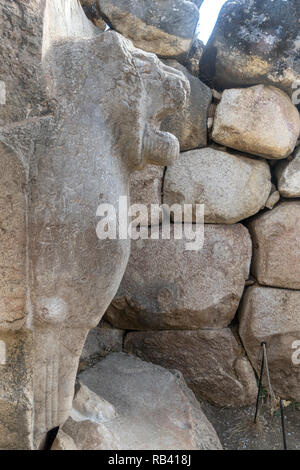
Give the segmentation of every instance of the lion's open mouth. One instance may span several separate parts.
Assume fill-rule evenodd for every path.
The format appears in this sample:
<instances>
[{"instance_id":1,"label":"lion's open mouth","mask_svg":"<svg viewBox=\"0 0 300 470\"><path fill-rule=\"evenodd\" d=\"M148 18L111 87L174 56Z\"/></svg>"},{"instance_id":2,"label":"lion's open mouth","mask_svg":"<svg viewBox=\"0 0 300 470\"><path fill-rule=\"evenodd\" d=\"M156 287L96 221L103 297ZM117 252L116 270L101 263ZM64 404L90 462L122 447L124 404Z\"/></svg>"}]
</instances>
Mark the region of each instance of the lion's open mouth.
<instances>
[{"instance_id":1,"label":"lion's open mouth","mask_svg":"<svg viewBox=\"0 0 300 470\"><path fill-rule=\"evenodd\" d=\"M153 164L165 166L172 165L176 159L179 155L180 149L178 139L173 135L167 132L164 132L148 124L147 124L145 128L143 139L142 157L142 161L145 162L146 161Z\"/></svg>"}]
</instances>

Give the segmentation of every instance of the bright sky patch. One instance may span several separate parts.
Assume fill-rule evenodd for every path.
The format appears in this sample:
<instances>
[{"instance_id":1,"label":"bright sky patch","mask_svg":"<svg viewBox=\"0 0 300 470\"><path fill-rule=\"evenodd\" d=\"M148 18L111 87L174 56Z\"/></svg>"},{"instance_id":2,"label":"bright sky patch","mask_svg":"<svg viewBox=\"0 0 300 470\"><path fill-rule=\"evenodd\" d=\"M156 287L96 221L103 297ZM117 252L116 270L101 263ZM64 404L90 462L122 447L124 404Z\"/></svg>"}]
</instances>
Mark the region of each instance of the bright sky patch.
<instances>
[{"instance_id":1,"label":"bright sky patch","mask_svg":"<svg viewBox=\"0 0 300 470\"><path fill-rule=\"evenodd\" d=\"M202 5L200 9L200 20L198 26L198 35L201 40L206 44L212 32L218 17L220 10L226 1L227 0L205 0Z\"/></svg>"}]
</instances>

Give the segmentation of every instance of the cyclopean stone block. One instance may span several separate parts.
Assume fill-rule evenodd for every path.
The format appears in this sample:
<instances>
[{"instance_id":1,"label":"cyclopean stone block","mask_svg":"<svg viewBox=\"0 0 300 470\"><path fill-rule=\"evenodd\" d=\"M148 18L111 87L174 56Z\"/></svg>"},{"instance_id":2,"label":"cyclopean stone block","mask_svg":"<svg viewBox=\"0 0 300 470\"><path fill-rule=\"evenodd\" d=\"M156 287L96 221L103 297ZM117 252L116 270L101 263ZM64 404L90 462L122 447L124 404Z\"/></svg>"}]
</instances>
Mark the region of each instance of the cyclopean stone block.
<instances>
[{"instance_id":1,"label":"cyclopean stone block","mask_svg":"<svg viewBox=\"0 0 300 470\"><path fill-rule=\"evenodd\" d=\"M204 216L205 223L214 223L233 224L249 217L260 211L265 205L271 190L271 173L268 163L260 159L250 158L241 154L233 154L216 148L208 147L201 149L182 153L173 166L167 168L164 181L164 193L163 202L170 205L179 203L184 209L184 204L193 204L193 209L191 217L185 217L185 222L196 222L196 204L204 204Z\"/></svg>"},{"instance_id":2,"label":"cyclopean stone block","mask_svg":"<svg viewBox=\"0 0 300 470\"><path fill-rule=\"evenodd\" d=\"M98 0L100 11L107 23L126 37L132 40L135 46L164 58L173 58L184 61L191 45L198 22L199 16L199 11L197 7L193 2L185 0L148 0L144 2L137 0Z\"/></svg>"},{"instance_id":3,"label":"cyclopean stone block","mask_svg":"<svg viewBox=\"0 0 300 470\"><path fill-rule=\"evenodd\" d=\"M217 330L173 331L148 331L127 333L124 346L126 351L134 354L143 359L160 365L164 367L181 371L187 382L199 399L208 401L222 407L236 407L248 405L254 403L257 395L257 387L254 372L245 354L238 338L229 328Z\"/></svg>"},{"instance_id":4,"label":"cyclopean stone block","mask_svg":"<svg viewBox=\"0 0 300 470\"><path fill-rule=\"evenodd\" d=\"M271 383L274 392L282 398L300 401L300 328L299 310L300 306L300 291L253 286L247 289L241 306L239 333L250 360L258 375L261 367L262 350L261 343L266 341L267 347L267 354ZM264 385L268 387L267 379L265 374L264 379Z\"/></svg>"},{"instance_id":5,"label":"cyclopean stone block","mask_svg":"<svg viewBox=\"0 0 300 470\"><path fill-rule=\"evenodd\" d=\"M219 144L269 159L280 159L288 157L294 151L300 132L300 119L299 112L290 99L284 92L274 87L258 86L242 89L232 89L224 91L220 102L217 107L213 125L212 139Z\"/></svg>"},{"instance_id":6,"label":"cyclopean stone block","mask_svg":"<svg viewBox=\"0 0 300 470\"><path fill-rule=\"evenodd\" d=\"M231 0L226 2L221 11L215 28L207 46L200 65L200 73L201 79L207 80L212 87L231 88L260 84L273 85L280 88L289 94L297 96L300 83L300 69L299 46L300 34L299 29L300 5L298 0L245 0Z\"/></svg>"},{"instance_id":7,"label":"cyclopean stone block","mask_svg":"<svg viewBox=\"0 0 300 470\"><path fill-rule=\"evenodd\" d=\"M186 239L175 240L172 227L170 240L154 240L150 239L133 241L131 254L127 268L119 289L106 314L106 318L114 327L132 330L188 329L209 328L217 329L227 327L233 319L244 289L245 281L248 277L251 258L251 241L249 233L243 225L204 225L204 246L197 251L186 250Z\"/></svg>"},{"instance_id":8,"label":"cyclopean stone block","mask_svg":"<svg viewBox=\"0 0 300 470\"><path fill-rule=\"evenodd\" d=\"M281 202L272 210L257 216L250 222L249 227L253 242L253 260L251 268L252 273L260 284L270 286L293 289L300 289L300 253L298 249L300 228L300 201L291 201Z\"/></svg>"}]
</instances>

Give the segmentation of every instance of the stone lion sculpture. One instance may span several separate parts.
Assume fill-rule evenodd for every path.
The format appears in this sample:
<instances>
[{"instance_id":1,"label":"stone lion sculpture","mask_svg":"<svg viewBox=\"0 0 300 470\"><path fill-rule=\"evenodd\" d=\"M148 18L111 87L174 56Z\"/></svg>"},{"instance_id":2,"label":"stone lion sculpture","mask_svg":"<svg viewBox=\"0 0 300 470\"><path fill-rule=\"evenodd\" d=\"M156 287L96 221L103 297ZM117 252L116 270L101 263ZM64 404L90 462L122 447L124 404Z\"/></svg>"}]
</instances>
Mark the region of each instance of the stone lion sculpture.
<instances>
[{"instance_id":1,"label":"stone lion sculpture","mask_svg":"<svg viewBox=\"0 0 300 470\"><path fill-rule=\"evenodd\" d=\"M116 292L126 267L130 250L130 240L98 240L96 232L96 211L100 203L110 203L117 207L120 196L128 195L128 181L130 173L148 163L163 165L171 163L180 151L175 137L159 130L160 122L184 103L188 87L181 73L164 65L153 55L134 48L130 42L114 31L100 32L87 20L77 0L30 0L26 6L19 2L19 7L26 10L22 18L10 11L15 30L21 27L19 21L30 21L32 35L36 40L37 56L32 58L34 71L19 89L28 108L26 116L19 116L23 111L15 108L20 78L12 90L18 73L23 75L22 56L18 58L21 67L11 64L11 76L5 68L1 77L6 88L6 101L0 107L0 160L1 164L0 233L0 371L2 378L0 386L0 448L40 448L47 432L65 421L71 408L79 357L89 330L97 325ZM1 0L0 9L3 15L10 7ZM36 82L37 93L32 92Z\"/></svg>"}]
</instances>

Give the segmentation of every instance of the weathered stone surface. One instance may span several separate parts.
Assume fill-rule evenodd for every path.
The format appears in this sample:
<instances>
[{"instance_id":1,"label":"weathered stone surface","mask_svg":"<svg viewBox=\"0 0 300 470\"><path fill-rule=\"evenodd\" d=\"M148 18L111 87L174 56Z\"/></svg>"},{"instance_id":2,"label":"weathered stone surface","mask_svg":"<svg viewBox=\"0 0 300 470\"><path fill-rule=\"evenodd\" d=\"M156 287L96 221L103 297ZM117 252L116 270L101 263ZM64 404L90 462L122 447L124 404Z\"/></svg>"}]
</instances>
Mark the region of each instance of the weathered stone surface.
<instances>
[{"instance_id":1,"label":"weathered stone surface","mask_svg":"<svg viewBox=\"0 0 300 470\"><path fill-rule=\"evenodd\" d=\"M147 2L140 2L140 0L98 0L100 10L107 23L126 37L132 40L135 46L149 52L153 52L159 56L166 58L173 58L180 59L184 61L190 48L197 25L199 17L199 13L198 9L191 1L181 0L147 0Z\"/></svg>"},{"instance_id":2,"label":"weathered stone surface","mask_svg":"<svg viewBox=\"0 0 300 470\"><path fill-rule=\"evenodd\" d=\"M30 118L39 118L51 114L55 104L47 92L44 80L44 73L41 60L42 52L46 45L47 39L53 33L53 38L59 38L59 33L64 29L68 29L69 37L78 37L90 38L95 35L95 26L82 14L82 10L77 1L69 0L55 0L49 4L49 0L28 0L24 2L20 1L12 2L2 1L0 7L0 51L1 59L0 74L1 80L5 87L6 93L5 106L0 106L0 126L11 122L15 122ZM48 17L50 21L46 22ZM47 7L51 4L51 8Z\"/></svg>"},{"instance_id":3,"label":"weathered stone surface","mask_svg":"<svg viewBox=\"0 0 300 470\"><path fill-rule=\"evenodd\" d=\"M290 155L295 148L300 131L300 121L299 112L285 93L277 88L258 85L257 86L244 89L235 89L225 90L216 111L212 136L213 140L228 147L270 159L281 159Z\"/></svg>"},{"instance_id":4,"label":"weathered stone surface","mask_svg":"<svg viewBox=\"0 0 300 470\"><path fill-rule=\"evenodd\" d=\"M226 2L220 14L216 27L201 61L201 76L212 85L224 88L229 88L259 84L275 85L292 95L299 86L300 80L300 71L299 44L300 37L299 28L300 5L298 0L273 0L271 5L270 0L235 0Z\"/></svg>"},{"instance_id":5,"label":"weathered stone surface","mask_svg":"<svg viewBox=\"0 0 300 470\"><path fill-rule=\"evenodd\" d=\"M74 445L76 450L117 450L121 448L121 445L116 434L110 431L107 427L105 423L115 419L116 415L115 407L110 403L95 393L82 383L79 382L76 389L70 416L60 429L51 450L73 450Z\"/></svg>"},{"instance_id":6,"label":"weathered stone surface","mask_svg":"<svg viewBox=\"0 0 300 470\"><path fill-rule=\"evenodd\" d=\"M184 66L173 60L168 60L164 63L182 72L189 81L191 90L190 96L185 105L182 109L167 118L161 125L161 129L165 131L170 132L178 138L181 151L204 147L207 145L207 127L208 109L212 100L212 95L211 90L198 79L190 74Z\"/></svg>"},{"instance_id":7,"label":"weathered stone surface","mask_svg":"<svg viewBox=\"0 0 300 470\"><path fill-rule=\"evenodd\" d=\"M195 221L195 204L205 204L205 223L215 223L232 224L253 215L263 208L271 191L271 176L270 169L267 163L260 159L249 158L242 155L233 154L213 148L205 148L183 153L173 166L167 167L164 183L164 193L163 202L170 205L175 204L194 204L192 218L185 217L186 222Z\"/></svg>"},{"instance_id":8,"label":"weathered stone surface","mask_svg":"<svg viewBox=\"0 0 300 470\"><path fill-rule=\"evenodd\" d=\"M266 203L266 208L270 209L270 210L279 202L280 198L280 193L277 191L276 191L271 194Z\"/></svg>"},{"instance_id":9,"label":"weathered stone surface","mask_svg":"<svg viewBox=\"0 0 300 470\"><path fill-rule=\"evenodd\" d=\"M159 366L147 363L123 353L113 353L92 368L80 374L80 380L95 393L107 400L115 406L118 417L105 423L105 428L120 442L120 449L128 450L195 449L222 449L219 440L214 430L202 412L200 405L186 385L181 374L168 371ZM86 438L86 445L90 445Z\"/></svg>"},{"instance_id":10,"label":"weathered stone surface","mask_svg":"<svg viewBox=\"0 0 300 470\"><path fill-rule=\"evenodd\" d=\"M222 225L205 225L203 248L198 251L186 251L186 239L174 240L172 228L171 240L142 240L134 241L127 269L117 294L106 314L108 321L116 327L126 329L175 329L222 328L227 326L233 319L248 276L251 257L251 240L247 229L241 225L226 226Z\"/></svg>"},{"instance_id":11,"label":"weathered stone surface","mask_svg":"<svg viewBox=\"0 0 300 470\"><path fill-rule=\"evenodd\" d=\"M253 259L251 270L253 274L261 285L271 286L294 289L300 289L300 253L298 249L300 233L300 201L289 201L278 204L273 210L258 216L248 225L252 236L253 244Z\"/></svg>"},{"instance_id":12,"label":"weathered stone surface","mask_svg":"<svg viewBox=\"0 0 300 470\"><path fill-rule=\"evenodd\" d=\"M293 160L289 161L280 162L276 168L276 172L278 187L280 193L283 197L288 198L300 198L300 149L297 149L294 156Z\"/></svg>"},{"instance_id":13,"label":"weathered stone surface","mask_svg":"<svg viewBox=\"0 0 300 470\"><path fill-rule=\"evenodd\" d=\"M253 286L248 288L244 297L240 313L240 335L249 358L257 373L259 374L262 353L261 342L265 341L267 345L267 354L272 388L282 398L300 401L300 390L299 386L300 380L299 354L300 348L300 319L299 315L300 303L300 291ZM266 376L263 383L267 386Z\"/></svg>"},{"instance_id":14,"label":"weathered stone surface","mask_svg":"<svg viewBox=\"0 0 300 470\"><path fill-rule=\"evenodd\" d=\"M60 429L56 437L52 446L51 450L55 451L72 450L78 450L73 439L69 436L61 429Z\"/></svg>"},{"instance_id":15,"label":"weathered stone surface","mask_svg":"<svg viewBox=\"0 0 300 470\"><path fill-rule=\"evenodd\" d=\"M31 0L27 2L6 2L2 1L0 7L0 53L1 57L0 78L2 85L2 101L0 107L0 126L5 123L18 121L26 118L28 114L32 117L47 113L49 104L46 98L45 90L41 85L41 75L39 72L39 64L41 56L41 45L43 25L42 14L39 10L40 0ZM25 43L28 47L22 47Z\"/></svg>"},{"instance_id":16,"label":"weathered stone surface","mask_svg":"<svg viewBox=\"0 0 300 470\"><path fill-rule=\"evenodd\" d=\"M106 422L116 417L116 411L114 406L96 394L83 384L80 381L76 386L74 399L73 400L72 416L77 419L82 418L88 419L94 421L101 423Z\"/></svg>"},{"instance_id":17,"label":"weathered stone surface","mask_svg":"<svg viewBox=\"0 0 300 470\"><path fill-rule=\"evenodd\" d=\"M33 341L31 332L17 326L18 322L13 320L14 314L12 310L11 314L12 322L11 326L4 321L0 329L0 350L1 348L0 360L0 450L25 450L30 448L32 444L31 428L33 417L32 376L32 355ZM0 319L4 316L1 311Z\"/></svg>"},{"instance_id":18,"label":"weathered stone surface","mask_svg":"<svg viewBox=\"0 0 300 470\"><path fill-rule=\"evenodd\" d=\"M147 207L149 218L145 213L145 217L141 212L139 221L142 226L146 226L150 225L151 204L161 204L162 200L162 187L164 168L162 167L151 165L147 165L143 170L132 173L130 179L130 199L131 205L136 204L142 204Z\"/></svg>"},{"instance_id":19,"label":"weathered stone surface","mask_svg":"<svg viewBox=\"0 0 300 470\"><path fill-rule=\"evenodd\" d=\"M95 0L79 0L84 10L85 7L90 7L94 6L95 2L96 4Z\"/></svg>"},{"instance_id":20,"label":"weathered stone surface","mask_svg":"<svg viewBox=\"0 0 300 470\"><path fill-rule=\"evenodd\" d=\"M26 195L25 188L26 180L25 171L16 153L10 148L0 142L0 160L1 164L0 181L1 190L0 203L0 345L1 352L0 357L0 449L16 450L29 448L31 444L30 428L32 420L32 334L26 327L26 294L27 290L26 267Z\"/></svg>"},{"instance_id":21,"label":"weathered stone surface","mask_svg":"<svg viewBox=\"0 0 300 470\"><path fill-rule=\"evenodd\" d=\"M85 13L89 19L91 21L99 28L103 31L105 31L107 25L106 24L102 17L101 17L98 4L96 0L80 0L80 2L82 6Z\"/></svg>"},{"instance_id":22,"label":"weathered stone surface","mask_svg":"<svg viewBox=\"0 0 300 470\"><path fill-rule=\"evenodd\" d=\"M70 416L62 428L63 432L69 436L75 444L77 450L120 450L121 446L114 433L110 432L105 424L96 422L88 419L74 419L72 411Z\"/></svg>"},{"instance_id":23,"label":"weathered stone surface","mask_svg":"<svg viewBox=\"0 0 300 470\"><path fill-rule=\"evenodd\" d=\"M76 373L80 354L89 329L96 326L116 292L127 263L130 246L129 240L99 240L95 231L97 206L102 202L118 206L119 195L127 196L130 173L147 163L167 164L179 154L179 144L175 137L159 131L160 121L184 102L188 86L182 74L162 64L154 55L135 49L129 40L112 31L103 33L87 19L79 3L69 0L31 0L25 3L0 2L0 17L4 25L1 34L5 46L0 67L6 91L5 104L0 106L1 176L2 198L0 253L3 279L0 286L0 332L10 361L5 370L5 385L0 392L2 422L7 423L13 436L8 440L7 430L0 431L0 447L28 448L39 447L47 431L63 423L68 416L72 403ZM14 332L12 346L9 337L10 332ZM10 367L18 359L18 366ZM34 427L32 410L34 405Z\"/></svg>"},{"instance_id":24,"label":"weathered stone surface","mask_svg":"<svg viewBox=\"0 0 300 470\"><path fill-rule=\"evenodd\" d=\"M191 74L199 78L200 59L201 59L203 52L205 47L203 43L200 39L196 37L193 42L184 65L188 70Z\"/></svg>"},{"instance_id":25,"label":"weathered stone surface","mask_svg":"<svg viewBox=\"0 0 300 470\"><path fill-rule=\"evenodd\" d=\"M17 154L8 146L0 142L0 153L1 167L0 182L1 186L0 207L0 241L1 245L0 256L1 273L0 284L1 293L0 308L0 318L1 330L22 330L26 325L26 291L27 287L26 268L26 208L27 204L26 199L26 179L25 170Z\"/></svg>"},{"instance_id":26,"label":"weathered stone surface","mask_svg":"<svg viewBox=\"0 0 300 470\"><path fill-rule=\"evenodd\" d=\"M82 370L93 365L107 355L112 352L121 352L122 348L124 335L124 331L119 329L104 327L101 326L91 329L86 339L80 358L79 369Z\"/></svg>"},{"instance_id":27,"label":"weathered stone surface","mask_svg":"<svg viewBox=\"0 0 300 470\"><path fill-rule=\"evenodd\" d=\"M125 350L135 354L144 359L168 368L181 370L187 382L198 398L209 401L219 406L233 407L246 405L254 402L257 394L257 387L254 372L240 344L230 329L215 330L138 332L129 333L126 337L125 344Z\"/></svg>"}]
</instances>

